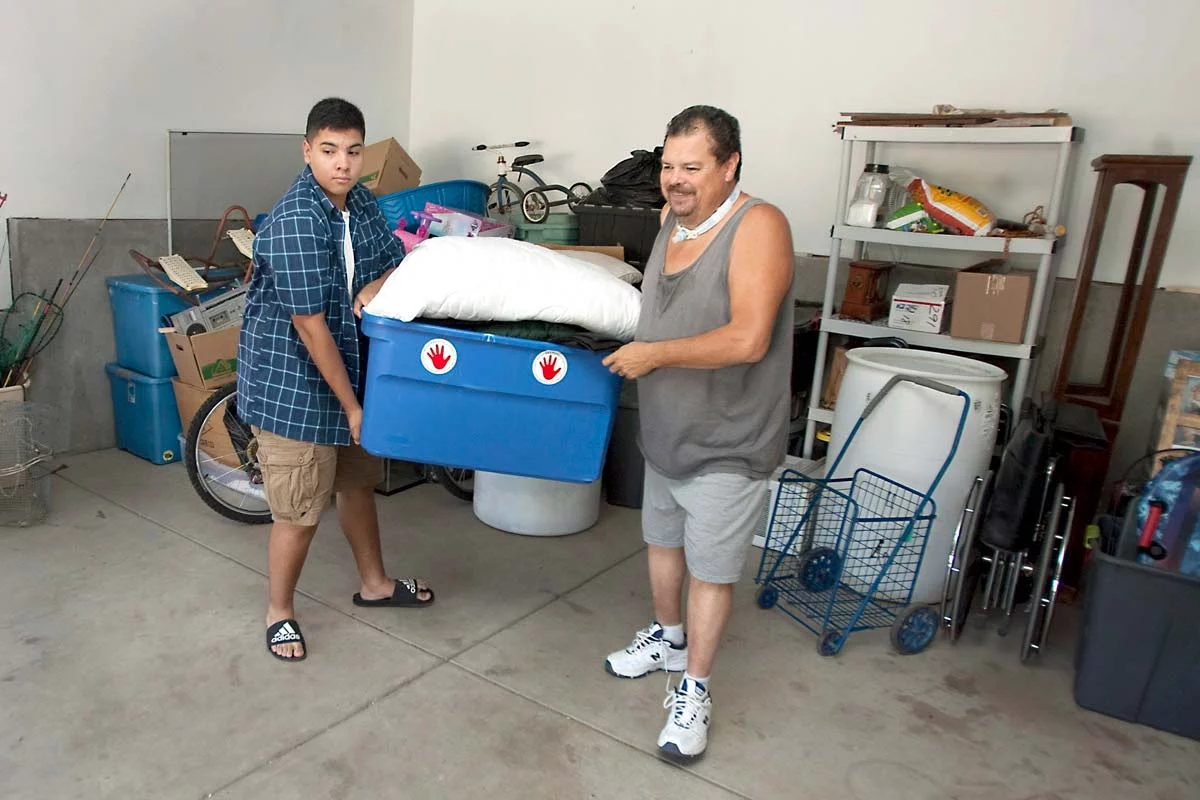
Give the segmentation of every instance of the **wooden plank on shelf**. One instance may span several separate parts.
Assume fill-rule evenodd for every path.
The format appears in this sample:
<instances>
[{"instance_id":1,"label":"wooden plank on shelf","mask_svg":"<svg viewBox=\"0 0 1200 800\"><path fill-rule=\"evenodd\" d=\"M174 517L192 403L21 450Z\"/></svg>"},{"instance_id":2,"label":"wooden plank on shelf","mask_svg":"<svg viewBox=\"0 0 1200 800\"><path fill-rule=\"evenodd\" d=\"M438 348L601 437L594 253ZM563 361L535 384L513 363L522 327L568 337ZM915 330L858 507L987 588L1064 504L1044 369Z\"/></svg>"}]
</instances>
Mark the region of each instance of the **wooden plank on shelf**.
<instances>
[{"instance_id":1,"label":"wooden plank on shelf","mask_svg":"<svg viewBox=\"0 0 1200 800\"><path fill-rule=\"evenodd\" d=\"M926 113L850 112L841 112L842 119L835 123L835 129L848 125L878 126L939 127L1027 127L1072 126L1072 120L1069 114L1055 111L1037 112L989 112Z\"/></svg>"}]
</instances>

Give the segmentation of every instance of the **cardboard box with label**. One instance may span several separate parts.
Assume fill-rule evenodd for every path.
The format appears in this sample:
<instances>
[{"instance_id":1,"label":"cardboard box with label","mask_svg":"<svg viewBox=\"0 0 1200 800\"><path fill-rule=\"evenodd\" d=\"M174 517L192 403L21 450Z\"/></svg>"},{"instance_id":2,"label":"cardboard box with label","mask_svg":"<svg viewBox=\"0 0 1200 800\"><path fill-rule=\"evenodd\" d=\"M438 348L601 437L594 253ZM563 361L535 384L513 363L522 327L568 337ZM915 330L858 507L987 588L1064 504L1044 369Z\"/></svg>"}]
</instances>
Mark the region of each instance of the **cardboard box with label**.
<instances>
[{"instance_id":1,"label":"cardboard box with label","mask_svg":"<svg viewBox=\"0 0 1200 800\"><path fill-rule=\"evenodd\" d=\"M227 466L235 468L241 466L227 429L222 425L210 423L200 434L197 441L197 448L204 454ZM216 390L204 389L184 382L177 377L172 379L172 383L184 434L189 434L192 421L201 407Z\"/></svg>"},{"instance_id":2,"label":"cardboard box with label","mask_svg":"<svg viewBox=\"0 0 1200 800\"><path fill-rule=\"evenodd\" d=\"M936 334L946 331L949 315L949 297L950 289L949 285L921 284L899 284L892 298L887 327Z\"/></svg>"},{"instance_id":3,"label":"cardboard box with label","mask_svg":"<svg viewBox=\"0 0 1200 800\"><path fill-rule=\"evenodd\" d=\"M176 330L164 332L181 381L201 389L214 389L236 379L237 354L240 326L190 336Z\"/></svg>"},{"instance_id":4,"label":"cardboard box with label","mask_svg":"<svg viewBox=\"0 0 1200 800\"><path fill-rule=\"evenodd\" d=\"M377 197L416 187L420 184L421 174L420 168L393 137L364 147L363 155L363 171L359 181Z\"/></svg>"},{"instance_id":5,"label":"cardboard box with label","mask_svg":"<svg viewBox=\"0 0 1200 800\"><path fill-rule=\"evenodd\" d=\"M1022 342L1035 275L1031 272L1006 269L1000 262L986 262L980 265L960 271L957 276L953 300L954 312L950 330L953 337L1012 343Z\"/></svg>"}]
</instances>

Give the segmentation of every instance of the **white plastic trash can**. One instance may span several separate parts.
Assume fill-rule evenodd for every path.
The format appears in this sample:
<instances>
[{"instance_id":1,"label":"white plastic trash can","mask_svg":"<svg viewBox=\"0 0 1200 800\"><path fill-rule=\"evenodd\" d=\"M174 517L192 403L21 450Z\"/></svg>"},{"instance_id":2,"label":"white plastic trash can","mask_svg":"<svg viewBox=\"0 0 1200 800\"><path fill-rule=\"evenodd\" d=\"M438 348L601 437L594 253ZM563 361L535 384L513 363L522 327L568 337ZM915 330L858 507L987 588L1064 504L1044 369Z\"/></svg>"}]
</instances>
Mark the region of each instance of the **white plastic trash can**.
<instances>
[{"instance_id":1,"label":"white plastic trash can","mask_svg":"<svg viewBox=\"0 0 1200 800\"><path fill-rule=\"evenodd\" d=\"M577 533L592 527L599 518L601 498L601 483L600 479L588 484L554 481L488 472L475 471L473 509L476 517L486 525L510 533L535 536L556 536Z\"/></svg>"}]
</instances>

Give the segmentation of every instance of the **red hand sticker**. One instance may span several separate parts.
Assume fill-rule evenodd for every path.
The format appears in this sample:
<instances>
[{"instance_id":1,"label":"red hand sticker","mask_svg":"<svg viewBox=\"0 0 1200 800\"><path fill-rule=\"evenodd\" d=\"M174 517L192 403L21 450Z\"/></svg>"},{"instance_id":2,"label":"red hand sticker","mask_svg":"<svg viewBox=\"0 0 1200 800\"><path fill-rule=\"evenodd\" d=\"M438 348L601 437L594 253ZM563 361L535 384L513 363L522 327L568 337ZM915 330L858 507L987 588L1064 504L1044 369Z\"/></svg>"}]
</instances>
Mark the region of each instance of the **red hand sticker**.
<instances>
[{"instance_id":1,"label":"red hand sticker","mask_svg":"<svg viewBox=\"0 0 1200 800\"><path fill-rule=\"evenodd\" d=\"M431 348L427 353L430 360L436 370L443 370L450 360L450 357L446 354L444 346L439 344Z\"/></svg>"},{"instance_id":2,"label":"red hand sticker","mask_svg":"<svg viewBox=\"0 0 1200 800\"><path fill-rule=\"evenodd\" d=\"M557 365L557 360L551 356L546 356L540 361L540 365L543 378L547 381L553 380L561 370Z\"/></svg>"},{"instance_id":3,"label":"red hand sticker","mask_svg":"<svg viewBox=\"0 0 1200 800\"><path fill-rule=\"evenodd\" d=\"M421 351L421 360L423 368L430 373L437 375L442 375L451 371L457 363L457 354L456 349L452 343L444 339L434 339L425 343Z\"/></svg>"},{"instance_id":4,"label":"red hand sticker","mask_svg":"<svg viewBox=\"0 0 1200 800\"><path fill-rule=\"evenodd\" d=\"M557 351L548 350L540 353L535 357L532 367L533 376L540 383L544 385L555 385L564 379L568 369L568 363L566 358L562 353Z\"/></svg>"}]
</instances>

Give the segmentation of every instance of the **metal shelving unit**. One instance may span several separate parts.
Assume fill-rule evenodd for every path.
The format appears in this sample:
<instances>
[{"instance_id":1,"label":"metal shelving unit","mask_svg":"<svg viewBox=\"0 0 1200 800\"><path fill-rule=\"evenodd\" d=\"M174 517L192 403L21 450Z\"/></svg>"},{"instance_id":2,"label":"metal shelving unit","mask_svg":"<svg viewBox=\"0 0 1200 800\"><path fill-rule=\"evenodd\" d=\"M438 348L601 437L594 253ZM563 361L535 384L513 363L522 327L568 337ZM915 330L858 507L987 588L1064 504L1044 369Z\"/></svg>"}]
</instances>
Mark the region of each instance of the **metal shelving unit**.
<instances>
[{"instance_id":1,"label":"metal shelving unit","mask_svg":"<svg viewBox=\"0 0 1200 800\"><path fill-rule=\"evenodd\" d=\"M844 225L844 219L852 179L851 171L856 144L865 147L865 161L876 162L876 146L883 143L1051 145L1058 149L1050 196L1045 215L1051 230L1059 223L1059 215L1074 143L1082 139L1083 129L1071 126L1021 127L907 127L847 125L841 128L842 144L841 166L813 381L810 393L803 456L811 459L817 424L832 424L834 413L820 407L829 337L832 333L864 338L899 336L912 346L968 354L986 355L1015 359L1010 406L1016 410L1024 399L1049 304L1048 297L1053 284L1057 238L1014 238L1008 241L1008 253L1039 256L1031 301L1022 343L1011 344L892 329L884 323L867 323L839 318L832 313L837 279L844 244L874 243L902 247L999 254L1005 251L1005 239L998 237L976 237L915 233Z\"/></svg>"}]
</instances>

